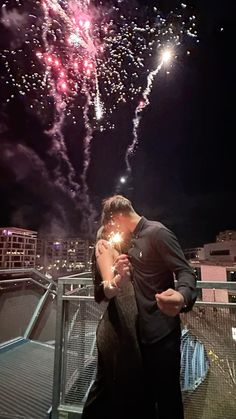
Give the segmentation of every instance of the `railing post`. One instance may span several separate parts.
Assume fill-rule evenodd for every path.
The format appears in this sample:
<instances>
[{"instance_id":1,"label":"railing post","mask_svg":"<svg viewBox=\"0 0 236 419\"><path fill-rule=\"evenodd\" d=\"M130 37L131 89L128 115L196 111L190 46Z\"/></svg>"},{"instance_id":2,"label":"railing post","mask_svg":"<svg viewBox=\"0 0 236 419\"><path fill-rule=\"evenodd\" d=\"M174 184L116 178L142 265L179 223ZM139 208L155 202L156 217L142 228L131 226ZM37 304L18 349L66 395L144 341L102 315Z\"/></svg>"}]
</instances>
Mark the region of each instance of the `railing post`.
<instances>
[{"instance_id":1,"label":"railing post","mask_svg":"<svg viewBox=\"0 0 236 419\"><path fill-rule=\"evenodd\" d=\"M57 306L56 332L55 343L55 347L54 370L53 386L52 409L52 419L58 419L58 407L60 402L61 386L61 381L62 359L63 335L63 321L64 311L63 296L64 288L63 281L59 281L58 285Z\"/></svg>"}]
</instances>

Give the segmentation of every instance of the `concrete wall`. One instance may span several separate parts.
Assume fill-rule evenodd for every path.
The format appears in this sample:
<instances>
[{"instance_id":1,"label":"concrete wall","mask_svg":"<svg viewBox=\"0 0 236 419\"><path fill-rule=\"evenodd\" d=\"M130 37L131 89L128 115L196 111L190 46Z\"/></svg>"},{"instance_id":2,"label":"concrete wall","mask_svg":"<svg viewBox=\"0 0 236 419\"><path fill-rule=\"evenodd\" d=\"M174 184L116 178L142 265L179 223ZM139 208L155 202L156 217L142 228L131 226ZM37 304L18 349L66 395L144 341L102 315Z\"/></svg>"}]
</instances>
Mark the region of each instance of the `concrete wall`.
<instances>
[{"instance_id":1,"label":"concrete wall","mask_svg":"<svg viewBox=\"0 0 236 419\"><path fill-rule=\"evenodd\" d=\"M201 265L201 273L202 281L223 282L227 282L227 274L226 267L217 266L205 265ZM216 302L228 302L228 291L226 290L203 289L202 292L202 299L203 301Z\"/></svg>"}]
</instances>

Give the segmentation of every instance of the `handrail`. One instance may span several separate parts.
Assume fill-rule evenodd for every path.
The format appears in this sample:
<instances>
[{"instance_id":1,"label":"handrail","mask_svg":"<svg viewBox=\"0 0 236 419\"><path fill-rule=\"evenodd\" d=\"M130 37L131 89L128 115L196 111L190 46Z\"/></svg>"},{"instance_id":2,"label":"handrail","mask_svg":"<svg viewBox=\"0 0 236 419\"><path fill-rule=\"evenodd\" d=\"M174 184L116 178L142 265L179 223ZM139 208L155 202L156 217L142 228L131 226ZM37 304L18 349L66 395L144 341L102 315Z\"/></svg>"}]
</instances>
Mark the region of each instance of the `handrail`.
<instances>
[{"instance_id":1,"label":"handrail","mask_svg":"<svg viewBox=\"0 0 236 419\"><path fill-rule=\"evenodd\" d=\"M27 277L23 278L19 278L8 280L1 280L0 282L0 286L1 288L1 284L5 284L21 282L29 281L36 284L38 286L46 290L48 290L48 286L44 285L40 283L36 280L30 277ZM55 290L53 290L49 289L49 292L55 294L55 295L57 294ZM50 282L49 286L51 287L55 283Z\"/></svg>"},{"instance_id":2,"label":"handrail","mask_svg":"<svg viewBox=\"0 0 236 419\"><path fill-rule=\"evenodd\" d=\"M202 301L196 301L195 304L195 306L217 307L220 308L231 308L236 309L236 304L234 303L215 302L215 301L210 302ZM63 295L62 298L63 301L94 301L94 297L93 296L75 295Z\"/></svg>"},{"instance_id":3,"label":"handrail","mask_svg":"<svg viewBox=\"0 0 236 419\"><path fill-rule=\"evenodd\" d=\"M217 289L232 290L236 290L236 282L230 281L225 281L221 280L223 281L197 281L196 286L197 284L197 288L202 289ZM91 276L90 277L86 277L84 278L73 275L74 276L69 276L61 277L58 279L58 283L60 283L64 285L93 285L93 280ZM178 284L178 281L175 281L176 284Z\"/></svg>"},{"instance_id":4,"label":"handrail","mask_svg":"<svg viewBox=\"0 0 236 419\"><path fill-rule=\"evenodd\" d=\"M52 280L54 279L45 276L39 271L34 268L15 268L9 269L0 269L0 275L3 274L21 274L22 272L32 274L34 274L47 281L54 284L55 286L57 285L55 281Z\"/></svg>"}]
</instances>

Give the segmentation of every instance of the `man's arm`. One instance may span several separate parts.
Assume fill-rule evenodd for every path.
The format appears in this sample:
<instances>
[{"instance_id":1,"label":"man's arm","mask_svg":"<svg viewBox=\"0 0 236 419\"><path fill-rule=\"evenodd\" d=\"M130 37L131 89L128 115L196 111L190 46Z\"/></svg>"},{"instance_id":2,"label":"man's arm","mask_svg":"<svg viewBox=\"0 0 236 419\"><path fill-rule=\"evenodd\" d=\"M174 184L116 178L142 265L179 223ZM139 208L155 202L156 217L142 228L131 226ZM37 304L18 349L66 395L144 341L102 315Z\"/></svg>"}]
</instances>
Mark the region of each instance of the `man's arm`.
<instances>
[{"instance_id":1,"label":"man's arm","mask_svg":"<svg viewBox=\"0 0 236 419\"><path fill-rule=\"evenodd\" d=\"M162 302L166 304L170 303L173 307L176 306L176 311L187 311L191 310L195 302L197 296L196 283L196 277L193 270L188 263L185 257L176 237L173 232L165 228L161 228L156 232L155 239L155 244L160 255L167 268L175 274L176 279L178 282L176 286L176 291L182 295L184 299L169 290L157 295L157 301ZM161 297L162 293L163 295L163 302ZM173 310L173 315L175 315Z\"/></svg>"}]
</instances>

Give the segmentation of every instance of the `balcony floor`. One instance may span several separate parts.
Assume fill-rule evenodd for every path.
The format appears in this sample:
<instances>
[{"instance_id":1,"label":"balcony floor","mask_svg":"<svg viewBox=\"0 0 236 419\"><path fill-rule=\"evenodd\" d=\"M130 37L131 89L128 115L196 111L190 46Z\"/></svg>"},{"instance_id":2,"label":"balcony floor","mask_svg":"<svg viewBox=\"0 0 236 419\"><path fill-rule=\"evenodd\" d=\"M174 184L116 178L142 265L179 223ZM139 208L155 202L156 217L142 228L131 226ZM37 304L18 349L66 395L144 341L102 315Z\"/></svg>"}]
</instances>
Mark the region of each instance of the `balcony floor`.
<instances>
[{"instance_id":1,"label":"balcony floor","mask_svg":"<svg viewBox=\"0 0 236 419\"><path fill-rule=\"evenodd\" d=\"M37 419L45 419L49 417L48 412L51 406L52 396L54 358L54 348L28 340L22 339L15 343L12 343L6 347L0 350L0 369L1 373L0 388L0 418Z\"/></svg>"}]
</instances>

